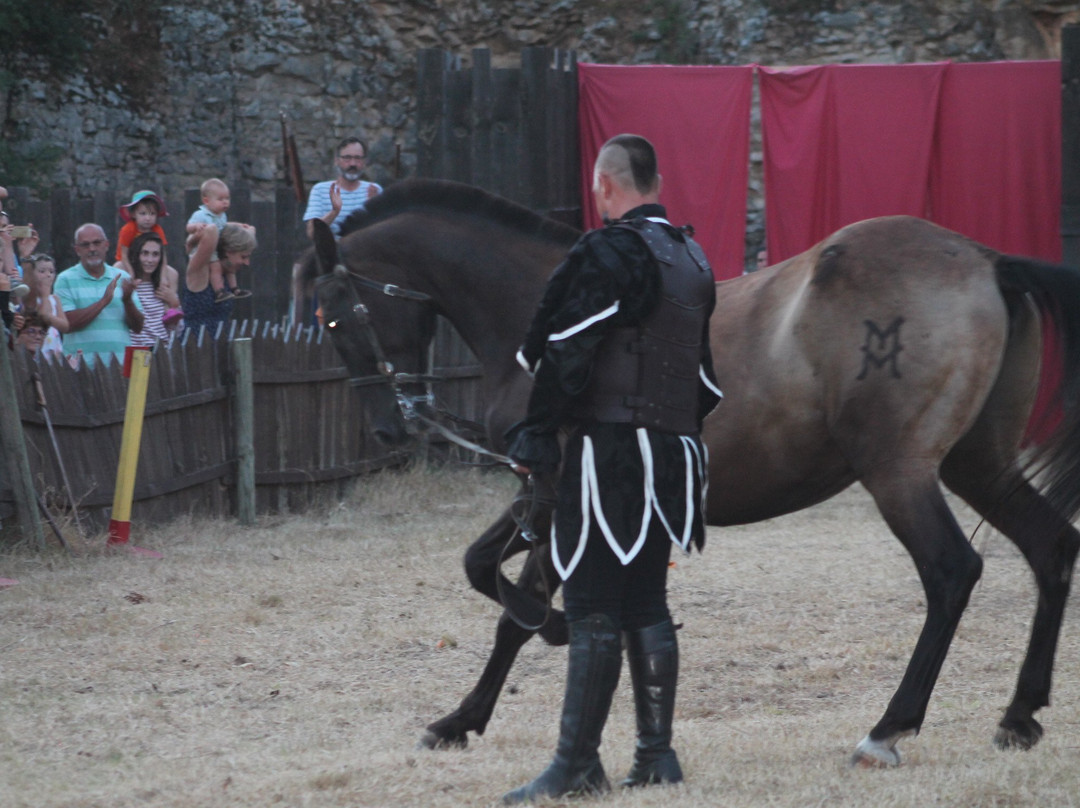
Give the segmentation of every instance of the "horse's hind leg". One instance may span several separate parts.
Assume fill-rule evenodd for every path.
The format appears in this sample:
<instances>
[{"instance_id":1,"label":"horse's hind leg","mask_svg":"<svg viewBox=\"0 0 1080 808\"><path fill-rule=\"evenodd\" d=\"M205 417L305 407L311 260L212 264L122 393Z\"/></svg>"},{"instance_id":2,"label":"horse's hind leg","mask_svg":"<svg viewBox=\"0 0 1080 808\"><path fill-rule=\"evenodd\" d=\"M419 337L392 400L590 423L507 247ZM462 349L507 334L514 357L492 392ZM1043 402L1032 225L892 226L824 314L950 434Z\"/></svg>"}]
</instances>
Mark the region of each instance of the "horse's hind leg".
<instances>
[{"instance_id":1,"label":"horse's hind leg","mask_svg":"<svg viewBox=\"0 0 1080 808\"><path fill-rule=\"evenodd\" d=\"M919 733L929 700L956 629L972 590L981 573L982 560L969 544L944 499L933 470L894 467L880 468L862 480L890 527L912 556L925 591L927 602L927 616L910 661L900 684L881 719L857 747L852 762L861 765L898 765L901 760L894 746L901 737Z\"/></svg>"},{"instance_id":2,"label":"horse's hind leg","mask_svg":"<svg viewBox=\"0 0 1080 808\"><path fill-rule=\"evenodd\" d=\"M974 472L988 466L971 464L969 455L950 459L942 468L943 481L1019 548L1033 571L1039 594L1031 635L1014 694L996 733L995 744L1001 748L1029 749L1042 737L1042 728L1033 716L1037 710L1048 705L1055 653L1069 591L1072 572L1080 545L1080 534L1025 481L1014 466L990 479Z\"/></svg>"}]
</instances>

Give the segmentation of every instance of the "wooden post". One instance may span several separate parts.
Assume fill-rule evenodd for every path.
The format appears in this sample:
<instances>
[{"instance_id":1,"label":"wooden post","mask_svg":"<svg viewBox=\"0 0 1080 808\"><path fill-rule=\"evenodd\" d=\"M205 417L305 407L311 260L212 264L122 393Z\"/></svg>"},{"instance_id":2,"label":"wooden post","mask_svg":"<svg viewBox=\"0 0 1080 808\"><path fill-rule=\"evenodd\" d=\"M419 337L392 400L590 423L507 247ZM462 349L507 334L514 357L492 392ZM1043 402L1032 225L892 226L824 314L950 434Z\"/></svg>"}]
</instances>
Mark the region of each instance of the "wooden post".
<instances>
[{"instance_id":1,"label":"wooden post","mask_svg":"<svg viewBox=\"0 0 1080 808\"><path fill-rule=\"evenodd\" d=\"M417 142L417 177L445 178L445 159L446 137L445 100L446 74L450 66L450 55L440 49L432 48L418 51L417 119L418 123Z\"/></svg>"},{"instance_id":2,"label":"wooden post","mask_svg":"<svg viewBox=\"0 0 1080 808\"><path fill-rule=\"evenodd\" d=\"M579 229L584 227L581 213L582 199L580 184L581 175L580 170L578 106L578 83L576 54L572 51L560 51L556 50L556 68L552 75L556 88L551 106L555 127L553 131L553 187L552 208L545 212Z\"/></svg>"},{"instance_id":3,"label":"wooden post","mask_svg":"<svg viewBox=\"0 0 1080 808\"><path fill-rule=\"evenodd\" d=\"M120 223L120 219L117 201L117 192L112 188L95 191L93 196L92 209L93 213L86 221L97 223L103 228L110 242L110 246L114 251Z\"/></svg>"},{"instance_id":4,"label":"wooden post","mask_svg":"<svg viewBox=\"0 0 1080 808\"><path fill-rule=\"evenodd\" d=\"M1080 25L1065 25L1061 32L1062 68L1062 113L1061 117L1062 171L1061 228L1063 244L1063 262L1069 265L1080 266Z\"/></svg>"},{"instance_id":5,"label":"wooden post","mask_svg":"<svg viewBox=\"0 0 1080 808\"><path fill-rule=\"evenodd\" d=\"M252 256L252 266L243 270L237 279L238 287L253 291L252 297L237 301L233 315L234 319L253 319L275 321L280 319L284 305L279 307L276 286L278 268L277 259L279 248L278 232L274 202L252 201L249 207L249 217L243 220L256 228L258 248Z\"/></svg>"},{"instance_id":6,"label":"wooden post","mask_svg":"<svg viewBox=\"0 0 1080 808\"><path fill-rule=\"evenodd\" d=\"M493 179L495 168L492 157L493 101L493 89L490 50L486 48L477 48L472 50L471 93L472 117L474 122L471 140L471 182L479 187L495 191Z\"/></svg>"},{"instance_id":7,"label":"wooden post","mask_svg":"<svg viewBox=\"0 0 1080 808\"><path fill-rule=\"evenodd\" d=\"M51 209L52 230L48 241L42 240L43 244L51 244L56 264L57 273L71 266L77 259L73 245L74 229L79 225L74 223L73 204L70 193L64 189L54 188L50 193L49 202Z\"/></svg>"},{"instance_id":8,"label":"wooden post","mask_svg":"<svg viewBox=\"0 0 1080 808\"><path fill-rule=\"evenodd\" d=\"M471 184L476 184L473 177L472 146L474 111L472 97L472 74L462 70L456 61L452 69L446 73L444 89L445 97L445 161L443 167L443 178Z\"/></svg>"},{"instance_id":9,"label":"wooden post","mask_svg":"<svg viewBox=\"0 0 1080 808\"><path fill-rule=\"evenodd\" d=\"M149 349L129 346L125 349L123 373L129 380L113 504L109 527L108 547L152 558L162 558L161 553L130 544L130 522L151 366L153 355Z\"/></svg>"},{"instance_id":10,"label":"wooden post","mask_svg":"<svg viewBox=\"0 0 1080 808\"><path fill-rule=\"evenodd\" d=\"M275 191L274 222L277 241L277 252L275 268L275 302L274 317L279 318L281 311L285 311L287 321L293 324L304 322L297 316L303 308L303 293L301 289L298 294L294 279L297 256L308 244L301 219L306 209L301 207L291 189L278 186Z\"/></svg>"},{"instance_id":11,"label":"wooden post","mask_svg":"<svg viewBox=\"0 0 1080 808\"><path fill-rule=\"evenodd\" d=\"M550 98L549 73L551 69L552 54L550 49L543 47L530 47L522 49L521 58L524 150L522 167L525 177L527 198L523 203L534 210L546 211L552 207L550 187L552 182L550 155L551 141Z\"/></svg>"},{"instance_id":12,"label":"wooden post","mask_svg":"<svg viewBox=\"0 0 1080 808\"><path fill-rule=\"evenodd\" d=\"M490 158L492 166L492 183L491 190L521 204L527 204L525 171L523 121L521 98L522 74L521 69L505 69L492 72L492 143Z\"/></svg>"},{"instance_id":13,"label":"wooden post","mask_svg":"<svg viewBox=\"0 0 1080 808\"><path fill-rule=\"evenodd\" d=\"M237 456L237 473L236 486L238 522L242 525L254 525L256 520L256 503L254 445L254 404L252 342L251 338L242 338L232 341L232 356L235 372L234 412L235 422L235 441Z\"/></svg>"},{"instance_id":14,"label":"wooden post","mask_svg":"<svg viewBox=\"0 0 1080 808\"><path fill-rule=\"evenodd\" d=\"M14 378L12 355L6 344L5 328L0 327L0 436L7 462L15 503L16 515L24 540L30 541L37 549L43 550L45 546L44 537L19 410Z\"/></svg>"}]
</instances>

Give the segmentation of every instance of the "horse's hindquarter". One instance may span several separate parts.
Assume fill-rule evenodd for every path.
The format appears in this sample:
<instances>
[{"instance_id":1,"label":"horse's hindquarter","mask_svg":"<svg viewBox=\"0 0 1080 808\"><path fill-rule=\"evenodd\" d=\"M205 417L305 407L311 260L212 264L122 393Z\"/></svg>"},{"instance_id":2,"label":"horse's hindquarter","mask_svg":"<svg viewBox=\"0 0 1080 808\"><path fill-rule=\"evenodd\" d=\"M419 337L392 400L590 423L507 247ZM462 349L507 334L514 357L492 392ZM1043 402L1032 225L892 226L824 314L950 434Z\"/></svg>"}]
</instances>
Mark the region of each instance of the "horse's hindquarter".
<instances>
[{"instance_id":1,"label":"horse's hindquarter","mask_svg":"<svg viewBox=\"0 0 1080 808\"><path fill-rule=\"evenodd\" d=\"M709 522L727 524L766 518L817 503L876 469L935 468L976 419L998 374L1009 325L991 261L982 248L962 237L916 219L893 217L867 221L845 228L811 250L776 267L720 285L712 332L715 369L726 398L708 419L704 435L711 452Z\"/></svg>"},{"instance_id":2,"label":"horse's hindquarter","mask_svg":"<svg viewBox=\"0 0 1080 808\"><path fill-rule=\"evenodd\" d=\"M844 459L831 442L826 422L820 386L790 324L793 313L805 305L809 261L793 261L717 285L717 303L711 322L711 343L716 376L725 397L705 421L702 437L711 454L707 521L714 526L752 522L813 505L851 483Z\"/></svg>"},{"instance_id":3,"label":"horse's hindquarter","mask_svg":"<svg viewBox=\"0 0 1080 808\"><path fill-rule=\"evenodd\" d=\"M819 366L832 368L826 400L831 433L844 450L860 477L881 464L894 467L910 462L936 469L946 454L974 423L998 377L1008 336L1008 314L997 281L992 259L983 246L919 219L896 217L868 221L841 231L833 237L814 270L813 303L807 313L818 334L809 342Z\"/></svg>"}]
</instances>

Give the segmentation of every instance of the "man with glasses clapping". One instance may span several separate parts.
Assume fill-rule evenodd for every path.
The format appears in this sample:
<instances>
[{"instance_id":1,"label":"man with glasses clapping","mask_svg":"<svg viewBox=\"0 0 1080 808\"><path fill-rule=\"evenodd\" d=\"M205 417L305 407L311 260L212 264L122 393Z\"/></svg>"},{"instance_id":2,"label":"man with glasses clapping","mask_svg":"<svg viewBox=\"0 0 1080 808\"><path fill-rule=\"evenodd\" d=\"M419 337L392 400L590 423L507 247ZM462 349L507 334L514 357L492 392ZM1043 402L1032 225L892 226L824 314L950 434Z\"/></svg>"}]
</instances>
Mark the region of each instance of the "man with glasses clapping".
<instances>
[{"instance_id":1,"label":"man with glasses clapping","mask_svg":"<svg viewBox=\"0 0 1080 808\"><path fill-rule=\"evenodd\" d=\"M355 210L363 208L368 200L383 191L380 185L362 179L367 159L367 148L365 142L357 137L350 137L340 142L336 150L335 167L338 176L336 180L319 182L311 190L304 219L308 237L313 235L313 219L320 218L329 225L335 237L339 235L342 222Z\"/></svg>"},{"instance_id":2,"label":"man with glasses clapping","mask_svg":"<svg viewBox=\"0 0 1080 808\"><path fill-rule=\"evenodd\" d=\"M79 353L91 364L99 357L105 362L111 353L122 362L124 350L130 343L130 334L142 332L144 317L141 304L134 292L135 283L125 270L106 264L109 242L102 228L98 224L86 223L75 231L74 246L80 262L60 273L56 279L54 291L67 315L69 328L63 339L64 354L70 357Z\"/></svg>"}]
</instances>

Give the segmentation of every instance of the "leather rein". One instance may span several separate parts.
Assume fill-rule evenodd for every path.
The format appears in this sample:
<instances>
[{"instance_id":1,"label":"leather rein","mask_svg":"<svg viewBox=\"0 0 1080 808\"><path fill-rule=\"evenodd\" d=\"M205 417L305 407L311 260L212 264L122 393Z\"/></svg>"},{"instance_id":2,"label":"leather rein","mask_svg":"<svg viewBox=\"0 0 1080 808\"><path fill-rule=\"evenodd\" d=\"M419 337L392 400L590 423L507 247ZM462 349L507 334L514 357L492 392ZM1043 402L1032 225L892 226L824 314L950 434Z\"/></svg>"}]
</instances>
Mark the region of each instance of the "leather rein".
<instances>
[{"instance_id":1,"label":"leather rein","mask_svg":"<svg viewBox=\"0 0 1080 808\"><path fill-rule=\"evenodd\" d=\"M351 271L341 264L336 264L332 276L325 275L316 280L316 286L331 279L353 279L347 285L353 300L351 308L352 319L365 333L374 353L379 377L391 387L401 415L407 424L419 422L461 447L504 464L513 465L509 457L493 452L453 431L443 424L425 414L424 407L435 412L435 397L430 383L446 380L433 374L430 367L426 373L399 373L386 355L371 319L369 308L359 299L357 286L383 295L427 305L432 303L431 295L388 283L381 283ZM426 392L418 395L409 393L403 388L410 384L427 384ZM355 386L371 384L368 377L350 377L349 382ZM326 324L331 329L340 328L344 323L336 321ZM450 418L462 422L466 420L447 413Z\"/></svg>"},{"instance_id":2,"label":"leather rein","mask_svg":"<svg viewBox=\"0 0 1080 808\"><path fill-rule=\"evenodd\" d=\"M435 397L430 383L445 380L431 372L430 359L428 372L420 374L398 373L386 356L367 307L361 300L357 291L357 286L383 295L427 305L432 303L431 295L388 283L381 283L354 272L340 263L335 265L332 275L323 275L315 281L316 287L331 280L353 281L347 284L352 298L351 319L366 334L375 357L379 378L390 386L401 414L407 424L419 422L461 447L511 467L515 464L508 456L493 452L478 444L463 437L423 412L424 408L435 410ZM530 475L511 505L511 514L517 530L529 545L530 553L546 542L532 529L540 509L554 506L553 496L539 493L537 482ZM548 622L552 611L552 592L542 564L539 564L540 577L545 596L545 606L542 620L538 623L529 623L516 612L504 588L501 575L496 574L496 588L507 614L523 629L537 631ZM427 393L412 396L403 389L406 384L427 384ZM514 537L512 535L502 548L497 567L501 568ZM371 377L349 377L349 383L355 386L371 384ZM340 328L345 324L339 320L327 323L329 329Z\"/></svg>"}]
</instances>

